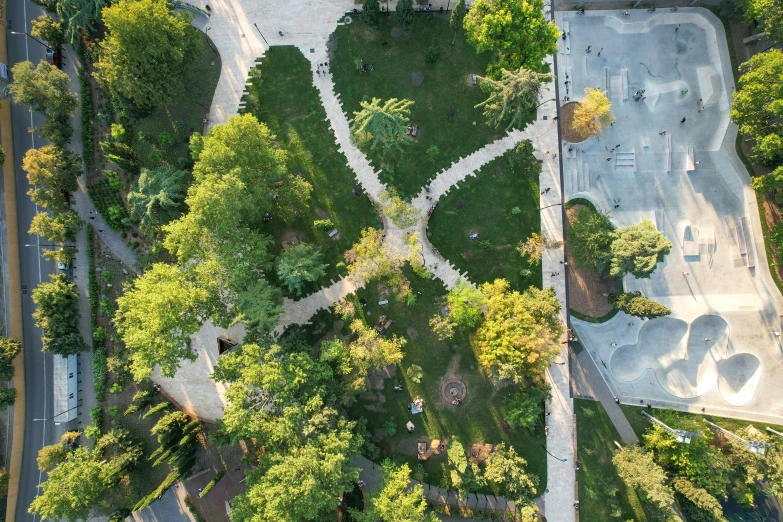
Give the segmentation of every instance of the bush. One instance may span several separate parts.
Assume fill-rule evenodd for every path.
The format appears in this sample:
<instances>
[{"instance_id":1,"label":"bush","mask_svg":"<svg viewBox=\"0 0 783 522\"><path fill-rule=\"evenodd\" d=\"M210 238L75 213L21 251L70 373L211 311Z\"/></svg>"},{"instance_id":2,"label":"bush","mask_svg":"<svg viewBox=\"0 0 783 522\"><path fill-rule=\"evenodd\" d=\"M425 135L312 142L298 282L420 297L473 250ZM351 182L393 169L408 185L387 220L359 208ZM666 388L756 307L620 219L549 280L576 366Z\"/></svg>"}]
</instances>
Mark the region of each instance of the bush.
<instances>
[{"instance_id":1,"label":"bush","mask_svg":"<svg viewBox=\"0 0 783 522\"><path fill-rule=\"evenodd\" d=\"M648 318L648 319L665 316L671 314L671 310L657 302L639 295L631 293L609 293L609 302L618 309L629 315L641 318Z\"/></svg>"},{"instance_id":2,"label":"bush","mask_svg":"<svg viewBox=\"0 0 783 522\"><path fill-rule=\"evenodd\" d=\"M97 401L103 401L105 396L105 391L107 380L106 349L102 346L98 346L93 353L92 364L94 384L94 391Z\"/></svg>"},{"instance_id":3,"label":"bush","mask_svg":"<svg viewBox=\"0 0 783 522\"><path fill-rule=\"evenodd\" d=\"M528 269L524 269L520 270L520 276L524 278L526 278L532 276L532 271Z\"/></svg>"},{"instance_id":4,"label":"bush","mask_svg":"<svg viewBox=\"0 0 783 522\"><path fill-rule=\"evenodd\" d=\"M85 163L88 167L93 166L95 161L94 152L94 127L93 120L95 116L92 98L92 92L89 77L85 75L82 71L86 70L87 65L83 59L79 75L80 83L82 137L83 147L82 156Z\"/></svg>"},{"instance_id":5,"label":"bush","mask_svg":"<svg viewBox=\"0 0 783 522\"><path fill-rule=\"evenodd\" d=\"M513 428L523 428L530 429L534 427L544 409L544 401L549 395L550 391L549 387L544 384L539 386L531 386L527 388L523 388L503 400L503 404L506 410L506 419Z\"/></svg>"},{"instance_id":6,"label":"bush","mask_svg":"<svg viewBox=\"0 0 783 522\"><path fill-rule=\"evenodd\" d=\"M397 428L395 423L392 421L388 421L384 422L382 427L384 431L388 434L389 438L395 436L397 432Z\"/></svg>"},{"instance_id":7,"label":"bush","mask_svg":"<svg viewBox=\"0 0 783 522\"><path fill-rule=\"evenodd\" d=\"M171 405L168 402L164 401L153 407L148 410L142 417L143 420L166 409Z\"/></svg>"},{"instance_id":8,"label":"bush","mask_svg":"<svg viewBox=\"0 0 783 522\"><path fill-rule=\"evenodd\" d=\"M123 200L119 192L113 189L108 179L104 179L93 183L87 187L88 193L95 207L106 220L108 224L113 230L121 232L130 228L123 220L130 217L128 213Z\"/></svg>"},{"instance_id":9,"label":"bush","mask_svg":"<svg viewBox=\"0 0 783 522\"><path fill-rule=\"evenodd\" d=\"M186 496L184 502L189 511L193 517L197 522L206 522L205 520L195 506L189 496Z\"/></svg>"},{"instance_id":10,"label":"bush","mask_svg":"<svg viewBox=\"0 0 783 522\"><path fill-rule=\"evenodd\" d=\"M160 147L164 149L173 145L173 138L170 132L162 132L158 138L158 143Z\"/></svg>"},{"instance_id":11,"label":"bush","mask_svg":"<svg viewBox=\"0 0 783 522\"><path fill-rule=\"evenodd\" d=\"M332 229L334 226L332 221L328 219L324 220L314 220L313 225L316 230L325 231Z\"/></svg>"},{"instance_id":12,"label":"bush","mask_svg":"<svg viewBox=\"0 0 783 522\"><path fill-rule=\"evenodd\" d=\"M120 410L119 406L115 405L108 408L107 411L110 415L114 416L118 416L120 414Z\"/></svg>"},{"instance_id":13,"label":"bush","mask_svg":"<svg viewBox=\"0 0 783 522\"><path fill-rule=\"evenodd\" d=\"M0 388L0 409L4 409L9 407L14 404L17 393L16 388Z\"/></svg>"},{"instance_id":14,"label":"bush","mask_svg":"<svg viewBox=\"0 0 783 522\"><path fill-rule=\"evenodd\" d=\"M109 390L110 393L117 394L121 393L124 389L124 385L120 382L116 382L114 383L113 383Z\"/></svg>"},{"instance_id":15,"label":"bush","mask_svg":"<svg viewBox=\"0 0 783 522\"><path fill-rule=\"evenodd\" d=\"M518 215L522 212L521 211L520 207L516 206L514 207L513 207L511 211L512 215Z\"/></svg>"},{"instance_id":16,"label":"bush","mask_svg":"<svg viewBox=\"0 0 783 522\"><path fill-rule=\"evenodd\" d=\"M426 153L431 160L433 161L437 160L438 156L440 155L440 151L438 147L434 145L431 145L426 151Z\"/></svg>"},{"instance_id":17,"label":"bush","mask_svg":"<svg viewBox=\"0 0 783 522\"><path fill-rule=\"evenodd\" d=\"M109 185L113 190L118 191L124 191L125 187L120 178L119 173L112 171L108 170L103 172L107 177Z\"/></svg>"},{"instance_id":18,"label":"bush","mask_svg":"<svg viewBox=\"0 0 783 522\"><path fill-rule=\"evenodd\" d=\"M440 53L439 48L435 46L429 46L425 52L425 59L426 63L430 64L434 64L439 59Z\"/></svg>"},{"instance_id":19,"label":"bush","mask_svg":"<svg viewBox=\"0 0 783 522\"><path fill-rule=\"evenodd\" d=\"M220 470L212 480L206 485L204 487L200 493L198 498L202 498L207 495L212 488L220 481L225 474L225 470Z\"/></svg>"},{"instance_id":20,"label":"bush","mask_svg":"<svg viewBox=\"0 0 783 522\"><path fill-rule=\"evenodd\" d=\"M412 382L416 383L420 383L423 376L423 368L415 364L412 364L406 371L407 376L411 379Z\"/></svg>"},{"instance_id":21,"label":"bush","mask_svg":"<svg viewBox=\"0 0 783 522\"><path fill-rule=\"evenodd\" d=\"M485 250L491 250L493 246L490 240L483 240L479 242L479 247Z\"/></svg>"}]
</instances>

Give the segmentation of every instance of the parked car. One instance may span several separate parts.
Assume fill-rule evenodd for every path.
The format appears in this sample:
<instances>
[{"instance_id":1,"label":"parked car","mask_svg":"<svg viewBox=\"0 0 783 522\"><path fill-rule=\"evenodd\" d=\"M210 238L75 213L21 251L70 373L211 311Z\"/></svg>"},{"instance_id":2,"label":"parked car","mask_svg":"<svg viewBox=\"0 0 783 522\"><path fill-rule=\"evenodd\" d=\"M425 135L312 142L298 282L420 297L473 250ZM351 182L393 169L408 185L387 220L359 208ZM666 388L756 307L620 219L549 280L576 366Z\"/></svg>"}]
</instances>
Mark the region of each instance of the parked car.
<instances>
[{"instance_id":1,"label":"parked car","mask_svg":"<svg viewBox=\"0 0 783 522\"><path fill-rule=\"evenodd\" d=\"M57 47L51 47L47 48L46 53L46 60L50 65L54 65L58 68L61 68L61 52L59 46Z\"/></svg>"}]
</instances>

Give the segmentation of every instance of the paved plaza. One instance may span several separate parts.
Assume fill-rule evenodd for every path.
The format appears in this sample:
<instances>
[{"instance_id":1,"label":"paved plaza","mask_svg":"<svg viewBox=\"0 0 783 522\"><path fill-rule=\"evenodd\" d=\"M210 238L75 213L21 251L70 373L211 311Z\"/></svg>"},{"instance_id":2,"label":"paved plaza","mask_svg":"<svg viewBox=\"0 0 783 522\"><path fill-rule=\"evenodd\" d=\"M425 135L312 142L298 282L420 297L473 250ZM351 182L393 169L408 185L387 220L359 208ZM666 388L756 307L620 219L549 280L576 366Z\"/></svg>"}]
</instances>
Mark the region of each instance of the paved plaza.
<instances>
[{"instance_id":1,"label":"paved plaza","mask_svg":"<svg viewBox=\"0 0 783 522\"><path fill-rule=\"evenodd\" d=\"M557 74L562 102L565 95L578 100L587 86L607 91L617 120L601 140L593 138L579 144L563 144L566 199L587 198L618 227L649 219L672 241L673 249L649 280L625 276L624 291L638 291L674 310L670 317L644 321L620 313L605 324L591 324L571 318L576 330L612 389L624 402L696 410L706 407L713 414L779 421L783 408L781 346L775 333L781 330L783 301L769 274L755 197L747 172L733 151L737 129L728 116L734 85L723 25L710 11L699 8L681 8L678 12L633 10L625 17L622 11L557 12L556 21L569 35L560 44ZM636 91L644 91L639 101L633 100Z\"/></svg>"}]
</instances>

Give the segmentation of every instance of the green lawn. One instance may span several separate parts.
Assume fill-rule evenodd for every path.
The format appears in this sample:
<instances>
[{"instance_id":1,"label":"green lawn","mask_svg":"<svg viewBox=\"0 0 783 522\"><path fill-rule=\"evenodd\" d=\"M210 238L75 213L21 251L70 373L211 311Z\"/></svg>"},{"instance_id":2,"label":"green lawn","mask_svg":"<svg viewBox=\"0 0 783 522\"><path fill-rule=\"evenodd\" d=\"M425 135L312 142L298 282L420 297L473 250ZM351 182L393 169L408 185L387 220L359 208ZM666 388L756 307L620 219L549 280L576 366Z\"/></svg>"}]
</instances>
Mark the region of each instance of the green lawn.
<instances>
[{"instance_id":1,"label":"green lawn","mask_svg":"<svg viewBox=\"0 0 783 522\"><path fill-rule=\"evenodd\" d=\"M213 48L207 36L203 36L203 41L200 49L186 69L183 81L186 90L171 103L155 111L149 116L135 123L132 128L133 136L133 144L139 156L142 167L152 168L158 164L155 155L161 152L164 159L173 165L183 168L191 163L188 147L189 138L195 132L201 132L203 127L203 119L207 118L221 70L221 57ZM159 136L165 132L173 138L173 145L163 147L159 142ZM139 140L139 132L144 136L144 140Z\"/></svg>"},{"instance_id":2,"label":"green lawn","mask_svg":"<svg viewBox=\"0 0 783 522\"><path fill-rule=\"evenodd\" d=\"M643 522L647 519L641 503L635 491L627 486L617 473L611 460L616 447L612 441L621 441L620 437L600 402L576 399L574 403L577 421L578 458L581 464L581 470L576 473L579 486L580 517L590 521L623 520L633 520ZM618 511L623 514L616 517Z\"/></svg>"},{"instance_id":3,"label":"green lawn","mask_svg":"<svg viewBox=\"0 0 783 522\"><path fill-rule=\"evenodd\" d=\"M483 167L475 177L469 177L457 189L453 189L440 200L429 222L430 240L440 253L461 271L467 270L469 279L475 283L481 283L499 278L506 278L514 289L524 289L531 285L539 286L541 279L541 265L529 264L516 249L517 244L540 230L539 193L538 176L520 172L513 172L505 156L495 159ZM524 277L519 273L526 268L532 272L530 276ZM480 233L479 240L470 240L469 236L474 233ZM514 216L511 210L517 206L522 212ZM492 245L482 246L482 241L489 241Z\"/></svg>"},{"instance_id":4,"label":"green lawn","mask_svg":"<svg viewBox=\"0 0 783 522\"><path fill-rule=\"evenodd\" d=\"M296 47L274 47L265 54L246 99L248 111L270 127L283 147L290 152L289 171L302 175L313 187L310 207L296 216L274 215L267 231L275 238L278 250L283 240L296 240L320 245L329 266L326 276L305 290L307 294L345 273L345 269L335 266L343 260L343 254L359 238L361 229L370 226L378 226L380 222L367 196L357 197L353 191L357 183L353 172L348 166L346 158L338 149L316 89L313 84L309 63ZM328 217L339 231L338 237L328 238L328 232L314 229L313 222Z\"/></svg>"},{"instance_id":5,"label":"green lawn","mask_svg":"<svg viewBox=\"0 0 783 522\"><path fill-rule=\"evenodd\" d=\"M435 440L458 435L466 446L476 442L496 444L504 442L513 446L520 455L527 460L529 472L539 477L539 495L546 486L546 456L543 446L545 439L543 426L531 433L503 427L505 412L502 402L503 397L516 389L511 386L496 388L490 380L479 373L477 363L466 334L458 334L450 341L439 341L432 332L427 321L439 310L438 300L446 293L441 283L434 280L424 280L405 269L414 292L421 292L414 307L397 301L376 280L353 296L357 303L357 311L368 324L375 325L381 315L386 315L394 321L386 336L394 334L409 340L403 350L405 357L397 369L396 377L385 381L383 390L361 395L350 411L353 418L367 418L369 432L374 434L387 422L392 422L398 433L377 443L384 453L398 455L415 469L419 463L414 454L399 455L400 442L408 439L407 447L415 449L412 440L425 435ZM457 407L445 403L440 396L441 383L447 376L460 378L467 386L467 399ZM448 475L445 457L427 460L424 464L425 482L436 485L443 484L444 474ZM419 385L411 381L404 372L412 363L422 367L424 375ZM406 408L414 397L421 397L425 405L424 414L411 415ZM322 314L314 319L313 323L321 328L323 333L335 319ZM416 426L414 433L409 435L404 426L410 419ZM395 392L393 388L398 382L404 385L403 392ZM369 305L365 308L360 308L358 298L364 298ZM390 304L383 306L377 305L380 299L390 299Z\"/></svg>"},{"instance_id":6,"label":"green lawn","mask_svg":"<svg viewBox=\"0 0 783 522\"><path fill-rule=\"evenodd\" d=\"M473 107L487 98L478 87L471 84L469 74L483 75L490 58L489 54L478 55L466 42L463 34L457 35L455 46L451 44L453 35L446 15L435 13L416 13L410 33L397 37L390 36L396 25L396 15L382 15L378 30L368 27L358 19L350 25L339 26L335 33L337 44L330 70L347 116L350 120L364 97L411 99L416 103L411 109L411 123L418 125L418 136L401 152L390 152L383 156L378 149L368 155L375 167L382 170L381 179L397 187L403 195L415 195L424 184L438 172L504 134L504 132L485 126L481 110ZM439 58L433 65L425 62L425 53L431 45L439 50ZM354 64L356 57L373 66L374 70L368 73L360 73ZM414 87L410 76L415 72L424 74L423 84ZM433 161L425 152L434 144L440 151L439 157ZM454 107L454 116L450 119L447 110Z\"/></svg>"}]
</instances>

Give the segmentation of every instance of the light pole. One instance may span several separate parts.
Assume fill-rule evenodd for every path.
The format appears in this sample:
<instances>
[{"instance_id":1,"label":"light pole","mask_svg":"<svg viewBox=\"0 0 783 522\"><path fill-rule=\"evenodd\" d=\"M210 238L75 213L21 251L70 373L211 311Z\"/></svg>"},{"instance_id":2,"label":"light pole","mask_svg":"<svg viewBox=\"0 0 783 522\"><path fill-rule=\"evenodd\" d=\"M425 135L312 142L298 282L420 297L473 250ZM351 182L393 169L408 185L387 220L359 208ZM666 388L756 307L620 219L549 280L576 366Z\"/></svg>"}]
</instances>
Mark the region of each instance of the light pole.
<instances>
[{"instance_id":1,"label":"light pole","mask_svg":"<svg viewBox=\"0 0 783 522\"><path fill-rule=\"evenodd\" d=\"M544 445L541 445L541 446L549 455L558 460L562 462L566 462L568 460L566 459L562 459L557 457L551 453L549 451Z\"/></svg>"},{"instance_id":2,"label":"light pole","mask_svg":"<svg viewBox=\"0 0 783 522\"><path fill-rule=\"evenodd\" d=\"M77 406L70 408L69 409L54 415L54 416L48 418L34 419L32 420L35 421L47 421L51 420L72 410L80 407L78 404Z\"/></svg>"},{"instance_id":3,"label":"light pole","mask_svg":"<svg viewBox=\"0 0 783 522\"><path fill-rule=\"evenodd\" d=\"M45 247L73 247L73 245L55 244L39 244L41 245L35 244L26 244L23 246L28 247L36 247L40 246Z\"/></svg>"},{"instance_id":4,"label":"light pole","mask_svg":"<svg viewBox=\"0 0 783 522\"><path fill-rule=\"evenodd\" d=\"M34 37L26 32L10 31L11 34L18 35L25 35L39 43L48 49L52 49L53 48L49 45Z\"/></svg>"},{"instance_id":5,"label":"light pole","mask_svg":"<svg viewBox=\"0 0 783 522\"><path fill-rule=\"evenodd\" d=\"M558 203L553 204L539 208L539 211L545 209L556 206L561 205L562 205L562 202L558 202Z\"/></svg>"}]
</instances>

